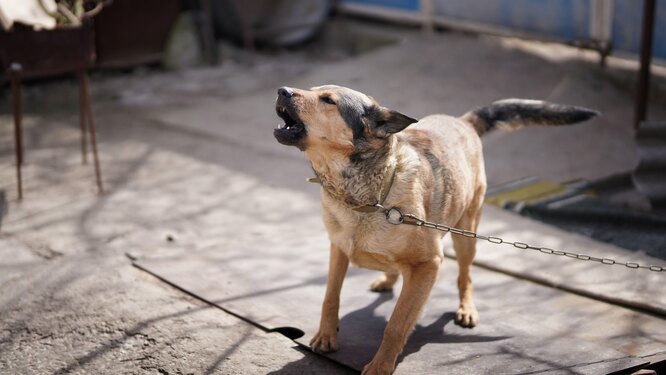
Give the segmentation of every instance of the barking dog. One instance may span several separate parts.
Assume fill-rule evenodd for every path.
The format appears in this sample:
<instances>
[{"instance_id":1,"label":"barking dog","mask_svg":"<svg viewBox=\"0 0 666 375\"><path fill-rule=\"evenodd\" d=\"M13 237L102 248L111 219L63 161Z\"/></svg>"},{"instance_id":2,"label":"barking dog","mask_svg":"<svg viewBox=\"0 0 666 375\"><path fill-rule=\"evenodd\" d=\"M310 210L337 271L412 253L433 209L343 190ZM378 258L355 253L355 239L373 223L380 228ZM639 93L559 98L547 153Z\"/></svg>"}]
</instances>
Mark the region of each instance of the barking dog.
<instances>
[{"instance_id":1,"label":"barking dog","mask_svg":"<svg viewBox=\"0 0 666 375\"><path fill-rule=\"evenodd\" d=\"M480 136L493 128L515 129L523 126L574 124L596 116L597 112L582 108L529 100L508 99L471 111L458 118L445 115L432 115L418 120L381 106L372 97L344 87L329 85L305 90L283 87L278 90L276 112L285 123L273 131L279 143L296 147L305 152L321 185L323 219L330 238L330 264L319 330L311 342L312 349L321 353L338 350L339 294L349 264L380 271L384 274L369 286L376 292L390 291L401 274L403 286L395 308L385 329L383 340L372 361L364 367L363 374L390 374L437 278L443 255L440 243L443 233L420 227L391 225L372 206L379 203L387 207L396 207L425 219L470 231L476 231L486 189L486 181ZM470 267L476 251L474 238L452 236L459 268L458 285L460 304L456 314L456 323L469 329L478 324L479 316L474 303Z\"/></svg>"}]
</instances>

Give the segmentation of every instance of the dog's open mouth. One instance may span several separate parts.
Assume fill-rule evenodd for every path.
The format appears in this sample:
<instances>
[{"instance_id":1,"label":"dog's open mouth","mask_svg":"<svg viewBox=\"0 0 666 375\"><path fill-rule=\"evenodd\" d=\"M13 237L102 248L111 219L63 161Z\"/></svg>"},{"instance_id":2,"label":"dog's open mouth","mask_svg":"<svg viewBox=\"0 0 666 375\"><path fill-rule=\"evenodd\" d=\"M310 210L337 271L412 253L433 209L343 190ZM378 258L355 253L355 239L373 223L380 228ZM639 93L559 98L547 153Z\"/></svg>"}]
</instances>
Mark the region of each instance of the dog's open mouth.
<instances>
[{"instance_id":1,"label":"dog's open mouth","mask_svg":"<svg viewBox=\"0 0 666 375\"><path fill-rule=\"evenodd\" d=\"M279 124L278 127L274 129L274 135L278 142L287 145L295 145L304 137L306 132L304 124L285 106L277 105L276 108L277 115L282 119L284 123Z\"/></svg>"}]
</instances>

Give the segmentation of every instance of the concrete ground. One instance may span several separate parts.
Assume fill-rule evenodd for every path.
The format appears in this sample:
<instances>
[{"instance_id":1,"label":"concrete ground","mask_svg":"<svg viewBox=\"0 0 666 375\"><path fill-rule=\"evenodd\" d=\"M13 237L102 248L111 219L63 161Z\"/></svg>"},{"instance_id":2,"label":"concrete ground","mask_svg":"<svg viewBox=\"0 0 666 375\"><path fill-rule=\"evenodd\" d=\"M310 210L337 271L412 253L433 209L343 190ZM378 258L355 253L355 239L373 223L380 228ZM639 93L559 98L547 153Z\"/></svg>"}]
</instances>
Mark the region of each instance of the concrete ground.
<instances>
[{"instance_id":1,"label":"concrete ground","mask_svg":"<svg viewBox=\"0 0 666 375\"><path fill-rule=\"evenodd\" d=\"M265 236L283 235L284 225L264 225L279 216L269 210L263 215L244 216L245 207L259 208L279 198L287 212L311 211L319 192L303 182L310 174L306 160L295 150L279 146L271 136L276 120L273 108L276 87L283 85L307 87L325 83L348 85L368 93L384 104L416 117L437 112L460 114L471 108L505 97L528 97L581 105L601 110L605 116L586 125L559 129L527 129L514 133L492 133L484 140L490 185L530 175L557 181L580 177L592 179L630 170L637 162L631 126L632 102L618 67L605 72L590 60L589 55L567 47L442 33L426 39L413 31L390 31L400 42L356 57L335 59L297 52L282 52L256 58L253 66L229 61L219 67L170 72L142 70L129 75L96 75L91 82L106 194L97 197L91 165L81 165L75 87L69 80L28 86L25 91L26 165L24 171L24 201L17 201L8 92L3 92L0 120L0 198L0 275L0 373L41 374L45 373L278 374L338 374L350 370L300 349L280 334L265 332L240 319L194 299L131 266L128 254L158 255L162 249L186 245L223 248ZM666 108L654 106L653 117L666 119Z\"/></svg>"}]
</instances>

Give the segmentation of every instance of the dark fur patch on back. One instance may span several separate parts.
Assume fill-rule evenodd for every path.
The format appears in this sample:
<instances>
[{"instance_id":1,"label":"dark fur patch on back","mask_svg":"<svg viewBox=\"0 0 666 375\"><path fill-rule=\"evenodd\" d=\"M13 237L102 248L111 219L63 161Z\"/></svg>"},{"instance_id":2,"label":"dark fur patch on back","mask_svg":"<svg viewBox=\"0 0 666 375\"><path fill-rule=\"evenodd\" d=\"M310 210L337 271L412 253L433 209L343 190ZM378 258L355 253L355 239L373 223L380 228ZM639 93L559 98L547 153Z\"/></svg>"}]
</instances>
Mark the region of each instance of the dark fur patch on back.
<instances>
[{"instance_id":1,"label":"dark fur patch on back","mask_svg":"<svg viewBox=\"0 0 666 375\"><path fill-rule=\"evenodd\" d=\"M429 150L431 149L425 149L424 152L426 159L430 165L433 177L434 177L434 185L433 187L434 191L432 195L433 199L438 199L442 196L442 192L444 181L441 181L439 177L443 175L441 163L438 157ZM434 210L441 210L441 202L431 202L431 206L432 206Z\"/></svg>"}]
</instances>

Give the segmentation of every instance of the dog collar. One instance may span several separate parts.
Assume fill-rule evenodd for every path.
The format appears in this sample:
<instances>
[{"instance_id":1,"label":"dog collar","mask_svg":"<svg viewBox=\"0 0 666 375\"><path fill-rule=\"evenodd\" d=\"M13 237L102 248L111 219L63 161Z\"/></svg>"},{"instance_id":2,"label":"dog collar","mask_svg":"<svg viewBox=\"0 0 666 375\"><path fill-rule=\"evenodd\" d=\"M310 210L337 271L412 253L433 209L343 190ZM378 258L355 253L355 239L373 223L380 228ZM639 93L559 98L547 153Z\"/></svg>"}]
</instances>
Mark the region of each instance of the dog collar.
<instances>
[{"instance_id":1,"label":"dog collar","mask_svg":"<svg viewBox=\"0 0 666 375\"><path fill-rule=\"evenodd\" d=\"M387 173L388 178L384 178L382 184L380 191L378 195L376 204L370 204L351 208L353 211L366 213L375 212L380 209L376 205L382 205L387 197L393 184L397 168L395 163L390 168L390 169ZM316 177L308 178L307 182L311 183L322 184L321 180L318 176Z\"/></svg>"}]
</instances>

